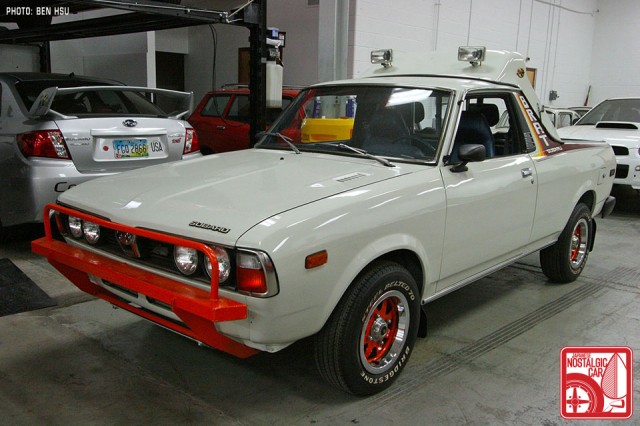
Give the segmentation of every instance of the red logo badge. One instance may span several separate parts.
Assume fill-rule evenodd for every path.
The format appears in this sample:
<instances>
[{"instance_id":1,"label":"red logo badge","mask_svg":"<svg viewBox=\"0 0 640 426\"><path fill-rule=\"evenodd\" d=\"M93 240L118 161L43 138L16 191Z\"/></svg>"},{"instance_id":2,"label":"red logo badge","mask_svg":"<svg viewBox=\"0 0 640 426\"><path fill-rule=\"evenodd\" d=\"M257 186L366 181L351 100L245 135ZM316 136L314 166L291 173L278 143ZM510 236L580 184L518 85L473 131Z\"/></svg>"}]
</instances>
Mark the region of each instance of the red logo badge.
<instances>
[{"instance_id":1,"label":"red logo badge","mask_svg":"<svg viewBox=\"0 0 640 426\"><path fill-rule=\"evenodd\" d=\"M633 363L633 354L631 349L627 347L564 347L561 352L561 416L566 419L626 419L632 417L633 405L633 377L632 373Z\"/></svg>"}]
</instances>

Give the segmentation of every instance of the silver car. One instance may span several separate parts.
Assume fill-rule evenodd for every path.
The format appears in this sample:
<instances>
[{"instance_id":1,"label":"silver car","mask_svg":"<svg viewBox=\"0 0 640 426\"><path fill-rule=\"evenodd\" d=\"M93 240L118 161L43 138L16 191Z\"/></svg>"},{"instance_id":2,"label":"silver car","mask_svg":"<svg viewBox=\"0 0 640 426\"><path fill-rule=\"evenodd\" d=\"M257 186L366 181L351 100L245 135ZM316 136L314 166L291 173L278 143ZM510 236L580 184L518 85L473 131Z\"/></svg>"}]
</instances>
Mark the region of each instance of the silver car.
<instances>
[{"instance_id":1,"label":"silver car","mask_svg":"<svg viewBox=\"0 0 640 426\"><path fill-rule=\"evenodd\" d=\"M196 131L183 118L189 115L193 104L192 93L125 86L115 81L70 75L35 73L0 73L0 237L4 227L31 222L42 222L44 205L55 201L58 195L68 189L90 179L150 165L200 156Z\"/></svg>"}]
</instances>

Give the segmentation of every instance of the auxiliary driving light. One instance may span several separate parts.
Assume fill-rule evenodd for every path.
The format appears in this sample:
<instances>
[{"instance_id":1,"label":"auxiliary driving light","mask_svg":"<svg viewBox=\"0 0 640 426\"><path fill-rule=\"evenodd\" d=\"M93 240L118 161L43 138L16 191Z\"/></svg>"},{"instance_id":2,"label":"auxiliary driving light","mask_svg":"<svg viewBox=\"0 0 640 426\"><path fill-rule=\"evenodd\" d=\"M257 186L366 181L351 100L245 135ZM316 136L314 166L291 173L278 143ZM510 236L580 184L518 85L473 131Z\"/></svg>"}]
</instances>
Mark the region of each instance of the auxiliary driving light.
<instances>
[{"instance_id":1,"label":"auxiliary driving light","mask_svg":"<svg viewBox=\"0 0 640 426\"><path fill-rule=\"evenodd\" d=\"M381 64L385 68L390 67L393 60L393 53L392 49L384 49L380 50L371 51L370 59L372 64Z\"/></svg>"},{"instance_id":2,"label":"auxiliary driving light","mask_svg":"<svg viewBox=\"0 0 640 426\"><path fill-rule=\"evenodd\" d=\"M174 261L176 266L181 273L188 276L193 274L196 272L198 265L198 251L195 249L182 246L174 246Z\"/></svg>"},{"instance_id":3,"label":"auxiliary driving light","mask_svg":"<svg viewBox=\"0 0 640 426\"><path fill-rule=\"evenodd\" d=\"M229 256L226 250L220 247L213 246L212 248L215 252L218 264L219 274L219 283L223 283L229 278L231 271L231 264ZM204 259L205 270L208 276L211 277L212 271L212 266L208 256L205 256Z\"/></svg>"},{"instance_id":4,"label":"auxiliary driving light","mask_svg":"<svg viewBox=\"0 0 640 426\"><path fill-rule=\"evenodd\" d=\"M458 60L468 62L474 66L478 66L485 58L486 51L486 47L480 46L461 46L458 50Z\"/></svg>"},{"instance_id":5,"label":"auxiliary driving light","mask_svg":"<svg viewBox=\"0 0 640 426\"><path fill-rule=\"evenodd\" d=\"M68 218L68 222L69 228L71 235L75 238L81 238L83 234L83 230L82 221L79 217L69 216Z\"/></svg>"},{"instance_id":6,"label":"auxiliary driving light","mask_svg":"<svg viewBox=\"0 0 640 426\"><path fill-rule=\"evenodd\" d=\"M82 224L82 229L86 241L91 244L95 244L99 241L100 235L100 226L92 222L84 221Z\"/></svg>"}]
</instances>

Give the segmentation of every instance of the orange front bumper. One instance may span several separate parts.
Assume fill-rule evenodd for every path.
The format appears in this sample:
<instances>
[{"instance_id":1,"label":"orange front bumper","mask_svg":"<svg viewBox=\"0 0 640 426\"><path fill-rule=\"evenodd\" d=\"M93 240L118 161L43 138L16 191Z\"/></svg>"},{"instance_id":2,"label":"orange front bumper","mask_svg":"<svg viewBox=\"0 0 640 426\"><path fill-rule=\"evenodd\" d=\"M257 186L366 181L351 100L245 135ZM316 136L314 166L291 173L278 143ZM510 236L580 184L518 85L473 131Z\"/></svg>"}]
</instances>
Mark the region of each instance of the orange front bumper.
<instances>
[{"instance_id":1,"label":"orange front bumper","mask_svg":"<svg viewBox=\"0 0 640 426\"><path fill-rule=\"evenodd\" d=\"M257 351L219 333L215 326L215 322L238 320L247 318L247 305L219 296L217 276L213 273L210 292L143 270L122 262L53 239L49 222L45 220L45 237L32 241L32 251L46 257L51 264L81 290L100 298L151 321L220 350L242 358L254 355ZM45 209L45 218L49 217L49 211L54 210L94 222L101 226L172 244L177 244L191 247L203 252L212 262L213 270L217 270L217 260L212 249L204 244L152 231L137 229L114 223L60 206L48 205ZM129 290L170 306L174 314L181 319L182 324L132 304L104 288L90 281L89 274L98 277Z\"/></svg>"}]
</instances>

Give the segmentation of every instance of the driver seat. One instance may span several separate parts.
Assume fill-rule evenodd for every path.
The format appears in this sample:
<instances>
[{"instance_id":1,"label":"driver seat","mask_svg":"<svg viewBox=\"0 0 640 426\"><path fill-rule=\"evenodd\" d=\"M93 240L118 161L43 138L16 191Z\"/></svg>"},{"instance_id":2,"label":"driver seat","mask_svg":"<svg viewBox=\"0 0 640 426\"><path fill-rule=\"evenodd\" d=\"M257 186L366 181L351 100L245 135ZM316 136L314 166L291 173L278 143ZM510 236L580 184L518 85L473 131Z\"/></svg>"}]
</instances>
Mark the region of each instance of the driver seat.
<instances>
[{"instance_id":1,"label":"driver seat","mask_svg":"<svg viewBox=\"0 0 640 426\"><path fill-rule=\"evenodd\" d=\"M464 144L482 144L485 148L486 154L486 158L490 158L495 156L494 138L485 115L477 111L462 111L458 127L451 154L450 162L454 164L460 162L458 155L460 146Z\"/></svg>"}]
</instances>

